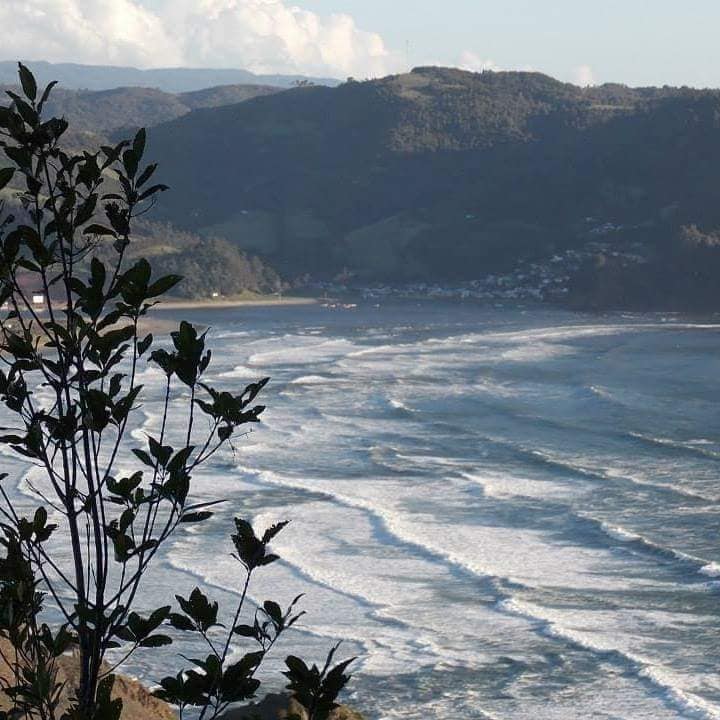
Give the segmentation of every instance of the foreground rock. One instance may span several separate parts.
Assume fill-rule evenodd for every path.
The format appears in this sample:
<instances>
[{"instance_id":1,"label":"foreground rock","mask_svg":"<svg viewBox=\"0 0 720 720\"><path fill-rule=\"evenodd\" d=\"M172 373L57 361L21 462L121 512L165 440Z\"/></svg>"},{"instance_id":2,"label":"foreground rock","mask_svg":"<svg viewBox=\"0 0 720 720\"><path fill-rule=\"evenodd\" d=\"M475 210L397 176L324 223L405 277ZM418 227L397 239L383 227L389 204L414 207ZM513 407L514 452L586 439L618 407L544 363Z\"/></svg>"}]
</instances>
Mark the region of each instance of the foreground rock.
<instances>
[{"instance_id":1,"label":"foreground rock","mask_svg":"<svg viewBox=\"0 0 720 720\"><path fill-rule=\"evenodd\" d=\"M117 674L112 697L119 698L123 701L122 720L177 720L177 716L167 704L152 696L150 692L137 681ZM66 682L66 687L70 689L77 686L79 679L79 665L77 656L68 655L59 659L58 666L58 682ZM0 639L0 657L12 657L10 644L5 639ZM4 692L0 691L0 710L9 710L11 706L10 700ZM10 678L10 669L4 660L0 660L0 678ZM67 692L62 701L67 702Z\"/></svg>"},{"instance_id":2,"label":"foreground rock","mask_svg":"<svg viewBox=\"0 0 720 720\"><path fill-rule=\"evenodd\" d=\"M307 720L307 714L299 704L286 696L278 694L270 694L258 703L235 709L222 716L221 720L283 720L296 714L301 720ZM349 708L343 706L331 713L330 720L364 720L362 715Z\"/></svg>"},{"instance_id":3,"label":"foreground rock","mask_svg":"<svg viewBox=\"0 0 720 720\"><path fill-rule=\"evenodd\" d=\"M153 696L139 681L117 674L112 697L123 700L122 720L177 720L177 716L170 706ZM297 702L285 695L271 694L259 702L229 711L219 720L284 720L295 715L302 720L307 720L307 713ZM58 660L58 682L65 683L68 690L78 686L79 679L79 663L76 655L67 655ZM12 657L10 644L0 637L0 679L10 679L10 669L3 657ZM331 713L330 720L365 720L363 716L355 711L344 706ZM11 709L11 701L4 692L0 689L0 711ZM66 708L67 692L63 696L62 708Z\"/></svg>"}]
</instances>

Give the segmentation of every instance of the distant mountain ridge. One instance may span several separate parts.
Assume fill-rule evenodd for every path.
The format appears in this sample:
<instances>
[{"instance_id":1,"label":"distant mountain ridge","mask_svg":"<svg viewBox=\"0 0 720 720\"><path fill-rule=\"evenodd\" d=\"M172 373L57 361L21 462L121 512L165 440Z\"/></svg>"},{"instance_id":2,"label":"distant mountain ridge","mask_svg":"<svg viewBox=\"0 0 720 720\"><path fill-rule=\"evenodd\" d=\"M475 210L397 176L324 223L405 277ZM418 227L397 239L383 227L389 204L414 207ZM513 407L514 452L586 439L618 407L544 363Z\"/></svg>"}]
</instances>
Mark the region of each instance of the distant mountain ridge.
<instances>
[{"instance_id":1,"label":"distant mountain ridge","mask_svg":"<svg viewBox=\"0 0 720 720\"><path fill-rule=\"evenodd\" d=\"M228 85L181 93L170 93L151 88L125 87L102 91L70 90L60 87L54 89L47 103L45 111L47 116L65 117L70 123L70 131L67 139L71 145L82 148L91 148L117 139L118 134L128 134L141 127L151 127L180 117L197 109L236 104L252 98L282 92L284 88L262 85ZM0 86L0 90L11 88L17 91L17 86Z\"/></svg>"},{"instance_id":2,"label":"distant mountain ridge","mask_svg":"<svg viewBox=\"0 0 720 720\"><path fill-rule=\"evenodd\" d=\"M124 87L152 88L173 93L185 93L222 85L267 85L287 88L304 81L330 86L337 85L339 80L330 78L315 78L298 75L268 74L256 74L246 70L236 69L173 68L141 69L130 67L91 65L68 63L51 63L44 61L26 61L40 83L45 84L56 79L65 89L88 90L106 90ZM17 80L17 61L0 61L0 84L15 84Z\"/></svg>"}]
</instances>

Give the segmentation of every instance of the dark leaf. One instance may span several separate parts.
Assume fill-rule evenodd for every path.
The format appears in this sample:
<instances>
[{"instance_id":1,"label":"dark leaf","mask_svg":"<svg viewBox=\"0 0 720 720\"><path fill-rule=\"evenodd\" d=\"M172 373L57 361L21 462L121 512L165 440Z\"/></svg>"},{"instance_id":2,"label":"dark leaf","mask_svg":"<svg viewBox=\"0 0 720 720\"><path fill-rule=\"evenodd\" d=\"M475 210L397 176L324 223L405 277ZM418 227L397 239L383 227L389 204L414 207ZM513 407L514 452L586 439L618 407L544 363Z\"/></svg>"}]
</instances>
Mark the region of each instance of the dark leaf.
<instances>
[{"instance_id":1,"label":"dark leaf","mask_svg":"<svg viewBox=\"0 0 720 720\"><path fill-rule=\"evenodd\" d=\"M176 275L169 275L159 279L150 285L147 289L147 297L150 298L156 297L164 294L180 282L183 280L182 276Z\"/></svg>"},{"instance_id":2,"label":"dark leaf","mask_svg":"<svg viewBox=\"0 0 720 720\"><path fill-rule=\"evenodd\" d=\"M34 77L31 71L21 63L19 63L19 76L22 88L27 98L33 101L36 99L37 93L37 85Z\"/></svg>"},{"instance_id":3,"label":"dark leaf","mask_svg":"<svg viewBox=\"0 0 720 720\"><path fill-rule=\"evenodd\" d=\"M108 236L116 237L116 233L112 230L106 227L99 224L91 224L84 229L83 233L87 235Z\"/></svg>"},{"instance_id":4,"label":"dark leaf","mask_svg":"<svg viewBox=\"0 0 720 720\"><path fill-rule=\"evenodd\" d=\"M7 186L12 179L15 173L15 169L10 167L0 168L0 190Z\"/></svg>"},{"instance_id":5,"label":"dark leaf","mask_svg":"<svg viewBox=\"0 0 720 720\"><path fill-rule=\"evenodd\" d=\"M185 524L201 522L208 519L213 516L213 513L205 511L206 512L196 512L184 513L180 519L180 523L185 523Z\"/></svg>"},{"instance_id":6,"label":"dark leaf","mask_svg":"<svg viewBox=\"0 0 720 720\"><path fill-rule=\"evenodd\" d=\"M172 640L169 636L163 635L153 635L155 636L150 636L142 640L139 644L140 647L149 647L151 648L160 647L172 644Z\"/></svg>"},{"instance_id":7,"label":"dark leaf","mask_svg":"<svg viewBox=\"0 0 720 720\"><path fill-rule=\"evenodd\" d=\"M248 625L238 625L233 628L233 633L237 634L243 637L256 638L257 636L257 632L255 627Z\"/></svg>"},{"instance_id":8,"label":"dark leaf","mask_svg":"<svg viewBox=\"0 0 720 720\"><path fill-rule=\"evenodd\" d=\"M154 468L155 464L146 451L137 448L132 450L133 454L135 454L144 464L150 466L148 467Z\"/></svg>"},{"instance_id":9,"label":"dark leaf","mask_svg":"<svg viewBox=\"0 0 720 720\"><path fill-rule=\"evenodd\" d=\"M187 616L177 613L171 613L169 617L170 626L182 631L191 631L196 629L194 623Z\"/></svg>"},{"instance_id":10,"label":"dark leaf","mask_svg":"<svg viewBox=\"0 0 720 720\"><path fill-rule=\"evenodd\" d=\"M291 521L282 521L282 522L274 524L264 532L262 542L267 544L283 530Z\"/></svg>"},{"instance_id":11,"label":"dark leaf","mask_svg":"<svg viewBox=\"0 0 720 720\"><path fill-rule=\"evenodd\" d=\"M139 356L142 356L147 350L153 342L153 334L148 334L145 338L137 343L137 351Z\"/></svg>"},{"instance_id":12,"label":"dark leaf","mask_svg":"<svg viewBox=\"0 0 720 720\"><path fill-rule=\"evenodd\" d=\"M39 112L42 112L42 109L45 103L48 99L53 88L57 85L57 81L51 81L46 87L43 93L40 101L38 105Z\"/></svg>"}]
</instances>

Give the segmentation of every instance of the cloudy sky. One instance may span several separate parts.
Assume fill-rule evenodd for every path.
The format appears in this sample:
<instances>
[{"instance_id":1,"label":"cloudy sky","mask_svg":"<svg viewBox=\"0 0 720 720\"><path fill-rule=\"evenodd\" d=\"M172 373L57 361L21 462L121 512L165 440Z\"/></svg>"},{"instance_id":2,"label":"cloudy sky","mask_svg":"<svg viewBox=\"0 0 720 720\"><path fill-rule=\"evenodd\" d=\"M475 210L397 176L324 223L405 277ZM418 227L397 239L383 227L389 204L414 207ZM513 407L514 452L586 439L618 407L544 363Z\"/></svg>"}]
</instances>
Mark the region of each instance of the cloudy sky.
<instances>
[{"instance_id":1,"label":"cloudy sky","mask_svg":"<svg viewBox=\"0 0 720 720\"><path fill-rule=\"evenodd\" d=\"M714 38L720 23L719 0L602 0L441 0L0 0L0 26L3 30L0 58L161 67L176 66L244 68L258 72L281 72L361 78L406 70L410 65L441 64L474 69L533 69L581 84L616 81L633 85L660 84L720 87L720 47Z\"/></svg>"}]
</instances>

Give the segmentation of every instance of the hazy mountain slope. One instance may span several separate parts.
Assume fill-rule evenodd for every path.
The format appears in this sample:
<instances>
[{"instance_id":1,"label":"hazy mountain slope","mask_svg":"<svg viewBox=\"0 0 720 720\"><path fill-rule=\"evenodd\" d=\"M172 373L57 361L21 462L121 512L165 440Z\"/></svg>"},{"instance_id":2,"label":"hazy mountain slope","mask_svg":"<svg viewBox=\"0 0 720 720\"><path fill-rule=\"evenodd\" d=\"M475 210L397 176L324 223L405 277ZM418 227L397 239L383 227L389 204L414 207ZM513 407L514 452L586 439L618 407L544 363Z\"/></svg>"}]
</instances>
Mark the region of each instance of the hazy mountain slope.
<instances>
[{"instance_id":1,"label":"hazy mountain slope","mask_svg":"<svg viewBox=\"0 0 720 720\"><path fill-rule=\"evenodd\" d=\"M283 286L280 277L269 265L258 258L242 251L238 246L222 238L199 236L190 232L179 230L168 223L154 222L145 217L135 217L131 242L124 254L126 267L142 258L148 259L155 272L162 274L176 274L183 277L183 281L172 289L171 294L183 298L208 298L217 294L226 297L264 295L277 292ZM0 204L3 210L2 219L12 214L18 224L32 223L28 210L23 208L15 191L5 188L0 195ZM83 261L88 267L90 257L96 255L111 266L117 261L117 255L110 242L105 240L99 242Z\"/></svg>"},{"instance_id":2,"label":"hazy mountain slope","mask_svg":"<svg viewBox=\"0 0 720 720\"><path fill-rule=\"evenodd\" d=\"M183 68L149 69L145 70L129 67L83 65L68 63L50 63L43 61L27 61L40 83L46 83L57 79L63 87L70 89L104 90L122 87L147 87L174 93L193 91L221 85L253 84L290 87L298 81L308 80L317 84L335 85L339 81L328 78L308 78L292 75L258 75L242 69L205 69ZM17 62L0 60L0 84L14 84L17 78Z\"/></svg>"},{"instance_id":3,"label":"hazy mountain slope","mask_svg":"<svg viewBox=\"0 0 720 720\"><path fill-rule=\"evenodd\" d=\"M129 137L141 126L149 127L163 121L179 117L201 107L214 107L227 103L238 103L253 97L282 92L282 88L257 85L234 85L209 88L186 93L173 94L147 88L123 88L101 91L84 91L55 88L46 105L45 115L66 117L71 125L63 140L65 148L95 150L102 144ZM185 279L173 292L184 297L207 297L214 293L228 296L246 293L262 294L276 291L280 284L277 273L255 257L250 257L224 239L198 236L177 230L169 224L136 221L135 236L127 256L129 260L141 256L150 258L153 264L162 264L162 272L181 274ZM14 192L22 186L17 179L0 193L0 201L19 218L25 214L18 202ZM0 90L11 88L17 91L15 86L0 86ZM6 162L0 156L0 166Z\"/></svg>"},{"instance_id":4,"label":"hazy mountain slope","mask_svg":"<svg viewBox=\"0 0 720 720\"><path fill-rule=\"evenodd\" d=\"M163 198L162 212L179 225L219 234L267 257L287 273L333 273L346 266L366 277L471 277L515 262L518 257L551 252L556 247L578 242L578 227L589 217L633 228L644 237L664 235L684 222L720 223L720 210L715 190L720 184L720 92L607 86L585 90L533 73L473 73L424 67L410 74L332 88L306 87L232 106L202 110L160 126L151 133L151 149L173 191Z\"/></svg>"},{"instance_id":5,"label":"hazy mountain slope","mask_svg":"<svg viewBox=\"0 0 720 720\"><path fill-rule=\"evenodd\" d=\"M46 106L46 115L66 117L71 125L72 136L76 144L96 145L101 142L106 142L119 131L130 132L140 127L150 127L182 116L198 108L235 104L257 96L263 96L281 92L282 88L259 85L231 85L210 88L186 93L174 94L150 88L126 87L102 91L70 90L60 87L54 89Z\"/></svg>"},{"instance_id":6,"label":"hazy mountain slope","mask_svg":"<svg viewBox=\"0 0 720 720\"><path fill-rule=\"evenodd\" d=\"M186 107L190 109L208 108L234 104L257 97L275 94L284 90L282 86L251 84L237 85L223 85L182 93L177 96Z\"/></svg>"}]
</instances>

